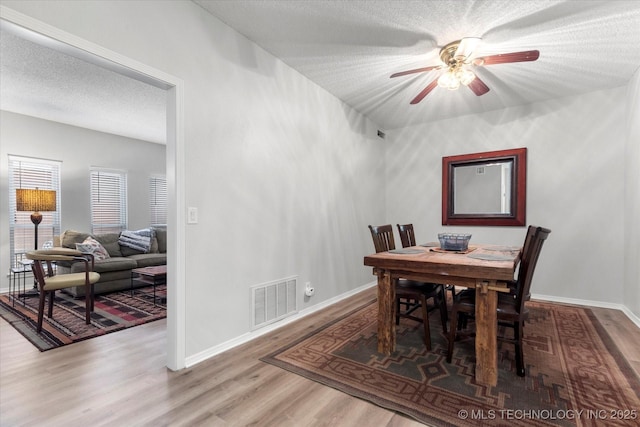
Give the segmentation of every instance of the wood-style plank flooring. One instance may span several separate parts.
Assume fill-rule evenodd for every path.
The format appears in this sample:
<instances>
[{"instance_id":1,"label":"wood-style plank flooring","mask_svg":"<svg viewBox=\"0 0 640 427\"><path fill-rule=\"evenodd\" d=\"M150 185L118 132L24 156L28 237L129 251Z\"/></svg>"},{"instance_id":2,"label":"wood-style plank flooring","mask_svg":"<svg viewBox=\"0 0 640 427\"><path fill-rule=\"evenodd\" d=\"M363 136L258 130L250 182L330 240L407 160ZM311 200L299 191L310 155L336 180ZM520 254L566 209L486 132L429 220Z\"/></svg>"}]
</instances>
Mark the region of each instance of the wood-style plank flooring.
<instances>
[{"instance_id":1,"label":"wood-style plank flooring","mask_svg":"<svg viewBox=\"0 0 640 427\"><path fill-rule=\"evenodd\" d=\"M296 426L422 426L415 421L262 362L258 359L375 296L375 287L326 309L188 369L173 373L165 368L165 343L166 321L158 321L46 352L41 353L4 321L0 319L0 426ZM614 340L636 372L640 372L640 330L621 311L593 308L597 317L610 332Z\"/></svg>"}]
</instances>

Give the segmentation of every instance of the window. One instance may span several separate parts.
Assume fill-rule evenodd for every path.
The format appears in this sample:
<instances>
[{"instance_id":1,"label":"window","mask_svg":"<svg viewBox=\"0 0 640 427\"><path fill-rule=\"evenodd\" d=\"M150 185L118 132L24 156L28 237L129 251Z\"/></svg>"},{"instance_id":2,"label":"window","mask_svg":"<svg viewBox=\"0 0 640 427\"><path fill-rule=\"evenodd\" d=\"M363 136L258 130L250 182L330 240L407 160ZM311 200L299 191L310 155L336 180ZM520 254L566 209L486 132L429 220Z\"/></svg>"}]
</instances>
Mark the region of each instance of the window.
<instances>
[{"instance_id":1,"label":"window","mask_svg":"<svg viewBox=\"0 0 640 427\"><path fill-rule=\"evenodd\" d=\"M159 226L159 225L166 226L167 222L167 195L166 176L151 176L149 182L149 191L150 221L150 225Z\"/></svg>"},{"instance_id":2,"label":"window","mask_svg":"<svg viewBox=\"0 0 640 427\"><path fill-rule=\"evenodd\" d=\"M24 157L9 156L9 201L10 245L11 267L17 266L24 257L25 253L36 248L42 248L43 243L53 240L54 235L60 235L60 214L61 210L60 195L60 176L61 162ZM16 189L28 189L55 190L56 211L51 212L41 212L42 220L38 227L38 242L35 242L35 226L31 220L32 211L17 211Z\"/></svg>"},{"instance_id":3,"label":"window","mask_svg":"<svg viewBox=\"0 0 640 427\"><path fill-rule=\"evenodd\" d=\"M127 181L126 172L118 170L95 168L91 168L90 173L91 222L92 234L117 233L127 228Z\"/></svg>"}]
</instances>

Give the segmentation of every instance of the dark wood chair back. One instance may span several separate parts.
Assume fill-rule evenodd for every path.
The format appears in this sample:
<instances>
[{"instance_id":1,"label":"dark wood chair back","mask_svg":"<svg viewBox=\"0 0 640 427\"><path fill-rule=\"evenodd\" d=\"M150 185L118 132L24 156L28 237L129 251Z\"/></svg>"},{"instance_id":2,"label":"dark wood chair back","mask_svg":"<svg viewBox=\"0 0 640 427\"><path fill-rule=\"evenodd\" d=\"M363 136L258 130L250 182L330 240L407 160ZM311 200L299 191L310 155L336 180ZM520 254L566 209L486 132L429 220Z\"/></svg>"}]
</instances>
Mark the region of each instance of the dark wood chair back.
<instances>
[{"instance_id":1,"label":"dark wood chair back","mask_svg":"<svg viewBox=\"0 0 640 427\"><path fill-rule=\"evenodd\" d=\"M375 226L370 225L368 226L371 232L376 252L376 253L383 252L395 249L395 245L392 226L388 223L387 225Z\"/></svg>"},{"instance_id":2,"label":"dark wood chair back","mask_svg":"<svg viewBox=\"0 0 640 427\"><path fill-rule=\"evenodd\" d=\"M536 233L538 227L534 226L529 226L527 230L527 232L524 243L521 256L524 258L529 253L532 240Z\"/></svg>"},{"instance_id":3,"label":"dark wood chair back","mask_svg":"<svg viewBox=\"0 0 640 427\"><path fill-rule=\"evenodd\" d=\"M44 292L45 281L45 277L53 277L53 270L52 266L51 261L34 261L31 266L32 270L35 280L38 285L39 292ZM47 270L44 269L43 262L46 262L47 266Z\"/></svg>"},{"instance_id":4,"label":"dark wood chair back","mask_svg":"<svg viewBox=\"0 0 640 427\"><path fill-rule=\"evenodd\" d=\"M416 241L415 236L414 229L412 224L405 224L403 225L397 224L402 246L404 248L414 246L416 246Z\"/></svg>"},{"instance_id":5,"label":"dark wood chair back","mask_svg":"<svg viewBox=\"0 0 640 427\"><path fill-rule=\"evenodd\" d=\"M530 289L534 271L544 242L548 237L552 230L537 226L529 226L523 249L516 285L516 308L521 314L524 309L524 303L530 299Z\"/></svg>"}]
</instances>

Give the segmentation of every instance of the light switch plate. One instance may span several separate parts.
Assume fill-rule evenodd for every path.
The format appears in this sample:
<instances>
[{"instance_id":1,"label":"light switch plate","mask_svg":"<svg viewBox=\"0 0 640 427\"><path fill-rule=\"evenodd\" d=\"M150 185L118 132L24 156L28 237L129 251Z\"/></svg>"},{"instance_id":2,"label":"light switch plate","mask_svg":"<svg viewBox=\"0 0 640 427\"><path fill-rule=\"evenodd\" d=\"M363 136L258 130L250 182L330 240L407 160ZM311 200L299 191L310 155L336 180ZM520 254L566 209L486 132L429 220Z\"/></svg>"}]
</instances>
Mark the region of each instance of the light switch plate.
<instances>
[{"instance_id":1,"label":"light switch plate","mask_svg":"<svg viewBox=\"0 0 640 427\"><path fill-rule=\"evenodd\" d=\"M198 222L198 208L196 207L188 207L188 216L187 220L188 224L197 224Z\"/></svg>"}]
</instances>

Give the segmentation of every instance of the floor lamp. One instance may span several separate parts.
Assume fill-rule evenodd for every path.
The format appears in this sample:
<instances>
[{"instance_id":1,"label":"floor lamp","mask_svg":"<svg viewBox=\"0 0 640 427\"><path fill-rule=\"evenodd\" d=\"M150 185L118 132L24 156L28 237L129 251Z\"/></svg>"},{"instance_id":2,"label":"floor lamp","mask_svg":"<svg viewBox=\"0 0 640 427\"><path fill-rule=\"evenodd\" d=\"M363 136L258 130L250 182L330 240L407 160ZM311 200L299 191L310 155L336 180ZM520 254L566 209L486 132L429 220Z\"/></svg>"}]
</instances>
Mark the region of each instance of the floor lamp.
<instances>
[{"instance_id":1,"label":"floor lamp","mask_svg":"<svg viewBox=\"0 0 640 427\"><path fill-rule=\"evenodd\" d=\"M35 228L34 250L38 250L38 226L41 222L43 218L41 212L51 212L57 210L56 201L56 191L52 190L41 190L37 188L35 189L16 189L16 211L27 212L32 212L30 218ZM37 295L37 285L34 281L34 288Z\"/></svg>"}]
</instances>

